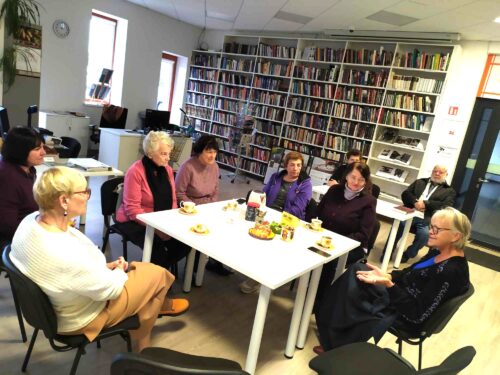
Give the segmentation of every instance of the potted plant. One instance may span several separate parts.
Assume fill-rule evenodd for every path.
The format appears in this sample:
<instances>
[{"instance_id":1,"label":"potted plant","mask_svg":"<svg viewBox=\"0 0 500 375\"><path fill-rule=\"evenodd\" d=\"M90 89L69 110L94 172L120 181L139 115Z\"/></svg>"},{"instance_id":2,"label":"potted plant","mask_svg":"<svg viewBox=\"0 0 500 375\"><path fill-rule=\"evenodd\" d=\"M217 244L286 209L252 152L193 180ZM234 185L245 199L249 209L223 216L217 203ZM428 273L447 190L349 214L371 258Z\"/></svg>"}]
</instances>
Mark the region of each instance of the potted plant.
<instances>
[{"instance_id":1,"label":"potted plant","mask_svg":"<svg viewBox=\"0 0 500 375\"><path fill-rule=\"evenodd\" d=\"M35 25L40 25L40 10L41 4L34 0L4 0L0 10L0 20L5 18L5 41L3 54L0 60L0 68L3 72L4 91L8 91L15 81L16 75L16 61L20 58L31 72L31 65L30 61L33 59L33 55L29 48L25 48L14 42L19 40L34 39L39 38L41 43L41 34L37 35L33 35L28 31L26 26Z\"/></svg>"}]
</instances>

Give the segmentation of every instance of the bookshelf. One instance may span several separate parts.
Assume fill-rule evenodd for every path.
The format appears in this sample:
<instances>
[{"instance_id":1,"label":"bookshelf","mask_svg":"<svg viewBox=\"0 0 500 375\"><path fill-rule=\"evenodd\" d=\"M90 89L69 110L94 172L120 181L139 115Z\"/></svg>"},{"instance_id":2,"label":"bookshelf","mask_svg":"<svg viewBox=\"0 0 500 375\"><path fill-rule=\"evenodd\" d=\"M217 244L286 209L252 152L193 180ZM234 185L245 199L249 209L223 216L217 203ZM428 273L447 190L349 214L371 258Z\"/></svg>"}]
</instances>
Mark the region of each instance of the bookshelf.
<instances>
[{"instance_id":1,"label":"bookshelf","mask_svg":"<svg viewBox=\"0 0 500 375\"><path fill-rule=\"evenodd\" d=\"M244 103L254 108L256 134L244 158L243 169L256 177L264 178L272 147L278 146L342 163L348 149L359 148L372 171L372 175L386 197L398 201L402 190L418 176L444 85L454 47L449 45L297 38L227 35L220 52L194 50L192 55L186 100L187 113L194 118L196 129L216 136L221 139L222 148L217 161L223 166L235 168L236 153L229 147L228 136Z\"/></svg>"}]
</instances>

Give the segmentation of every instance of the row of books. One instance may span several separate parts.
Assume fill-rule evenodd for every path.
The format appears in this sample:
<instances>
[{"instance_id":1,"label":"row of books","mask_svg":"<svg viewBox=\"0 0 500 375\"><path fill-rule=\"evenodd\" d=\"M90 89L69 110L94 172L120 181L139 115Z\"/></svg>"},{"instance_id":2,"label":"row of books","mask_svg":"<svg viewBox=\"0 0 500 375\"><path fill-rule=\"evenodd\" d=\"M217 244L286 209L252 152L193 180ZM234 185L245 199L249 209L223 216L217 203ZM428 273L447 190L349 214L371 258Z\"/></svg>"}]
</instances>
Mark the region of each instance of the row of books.
<instances>
[{"instance_id":1,"label":"row of books","mask_svg":"<svg viewBox=\"0 0 500 375\"><path fill-rule=\"evenodd\" d=\"M250 88L242 87L234 87L228 86L221 84L218 88L217 93L218 95L242 100L247 100L250 90Z\"/></svg>"},{"instance_id":2,"label":"row of books","mask_svg":"<svg viewBox=\"0 0 500 375\"><path fill-rule=\"evenodd\" d=\"M217 81L218 77L218 71L216 70L210 69L206 69L194 67L191 67L190 75L189 79L200 79L213 81Z\"/></svg>"},{"instance_id":3,"label":"row of books","mask_svg":"<svg viewBox=\"0 0 500 375\"><path fill-rule=\"evenodd\" d=\"M247 75L238 74L226 72L221 72L220 77L220 81L226 84L232 84L246 86L250 86L251 84L251 77Z\"/></svg>"},{"instance_id":4,"label":"row of books","mask_svg":"<svg viewBox=\"0 0 500 375\"><path fill-rule=\"evenodd\" d=\"M274 137L270 137L264 134L256 133L254 136L253 143L259 146L268 147L266 148L271 148L278 145L279 141L278 138Z\"/></svg>"},{"instance_id":5,"label":"row of books","mask_svg":"<svg viewBox=\"0 0 500 375\"><path fill-rule=\"evenodd\" d=\"M214 94L216 85L212 83L193 81L189 80L191 81L188 81L188 90L193 91L205 93Z\"/></svg>"},{"instance_id":6,"label":"row of books","mask_svg":"<svg viewBox=\"0 0 500 375\"><path fill-rule=\"evenodd\" d=\"M324 48L320 48L315 46L309 46L304 48L301 59L306 60L312 61L333 62L341 62L344 54L344 49L340 48L339 49L335 49L328 47Z\"/></svg>"},{"instance_id":7,"label":"row of books","mask_svg":"<svg viewBox=\"0 0 500 375\"><path fill-rule=\"evenodd\" d=\"M405 182L406 178L408 175L408 171L404 170L404 169L388 166L381 166L377 169L376 176L377 176L388 179L397 181L402 183Z\"/></svg>"},{"instance_id":8,"label":"row of books","mask_svg":"<svg viewBox=\"0 0 500 375\"><path fill-rule=\"evenodd\" d=\"M296 54L296 47L289 47L277 45L271 45L260 43L259 48L259 55L262 56L288 58L294 59Z\"/></svg>"},{"instance_id":9,"label":"row of books","mask_svg":"<svg viewBox=\"0 0 500 375\"><path fill-rule=\"evenodd\" d=\"M213 121L228 125L236 126L238 120L236 115L224 112L215 111L213 118Z\"/></svg>"},{"instance_id":10,"label":"row of books","mask_svg":"<svg viewBox=\"0 0 500 375\"><path fill-rule=\"evenodd\" d=\"M199 119L194 119L194 124L193 124L196 130L207 132L211 131L210 130L210 122Z\"/></svg>"},{"instance_id":11,"label":"row of books","mask_svg":"<svg viewBox=\"0 0 500 375\"><path fill-rule=\"evenodd\" d=\"M368 124L354 122L336 119L331 123L328 130L335 133L357 137L362 138L368 139L372 139L373 137L375 126Z\"/></svg>"},{"instance_id":12,"label":"row of books","mask_svg":"<svg viewBox=\"0 0 500 375\"><path fill-rule=\"evenodd\" d=\"M294 67L294 75L292 76L299 78L316 80L328 82L337 82L340 69L338 65L331 66L330 68L322 68L311 66L298 65Z\"/></svg>"},{"instance_id":13,"label":"row of books","mask_svg":"<svg viewBox=\"0 0 500 375\"><path fill-rule=\"evenodd\" d=\"M383 87L386 85L388 77L388 71L385 70L381 71L360 70L350 69L344 69L341 74L341 83L345 83L363 85L368 86Z\"/></svg>"},{"instance_id":14,"label":"row of books","mask_svg":"<svg viewBox=\"0 0 500 375\"><path fill-rule=\"evenodd\" d=\"M279 124L271 122L266 121L256 120L255 125L255 129L259 132L270 135L279 136L281 132L281 127Z\"/></svg>"},{"instance_id":15,"label":"row of books","mask_svg":"<svg viewBox=\"0 0 500 375\"><path fill-rule=\"evenodd\" d=\"M221 62L221 69L234 70L236 70L248 72L253 72L254 68L254 62L253 60L245 59L235 59L228 57L222 57Z\"/></svg>"},{"instance_id":16,"label":"row of books","mask_svg":"<svg viewBox=\"0 0 500 375\"><path fill-rule=\"evenodd\" d=\"M420 115L396 111L381 109L380 122L384 124L404 128L418 130L426 132L430 132L434 118L434 116Z\"/></svg>"},{"instance_id":17,"label":"row of books","mask_svg":"<svg viewBox=\"0 0 500 375\"><path fill-rule=\"evenodd\" d=\"M334 98L335 89L335 85L325 84L314 83L303 81L294 81L292 84L292 93L311 96L322 97L332 99Z\"/></svg>"},{"instance_id":18,"label":"row of books","mask_svg":"<svg viewBox=\"0 0 500 375\"><path fill-rule=\"evenodd\" d=\"M377 140L382 142L395 144L396 145L417 149L423 151L425 147L424 141L418 138L414 137L403 136L399 135L397 129L386 129L378 136Z\"/></svg>"},{"instance_id":19,"label":"row of books","mask_svg":"<svg viewBox=\"0 0 500 375\"><path fill-rule=\"evenodd\" d=\"M360 150L363 156L367 156L368 155L371 143L363 141L345 137L328 134L325 142L324 147L331 148L340 151L346 152L349 150L354 148Z\"/></svg>"},{"instance_id":20,"label":"row of books","mask_svg":"<svg viewBox=\"0 0 500 375\"><path fill-rule=\"evenodd\" d=\"M433 112L434 106L432 101L429 96L424 96L412 94L403 94L387 93L385 98L384 105L404 109L426 112Z\"/></svg>"},{"instance_id":21,"label":"row of books","mask_svg":"<svg viewBox=\"0 0 500 375\"><path fill-rule=\"evenodd\" d=\"M228 138L230 135L231 128L229 127L214 123L212 126L212 133Z\"/></svg>"},{"instance_id":22,"label":"row of books","mask_svg":"<svg viewBox=\"0 0 500 375\"><path fill-rule=\"evenodd\" d=\"M241 162L240 168L247 171L251 172L260 176L264 176L267 168L267 164L262 163L243 159Z\"/></svg>"},{"instance_id":23,"label":"row of books","mask_svg":"<svg viewBox=\"0 0 500 375\"><path fill-rule=\"evenodd\" d=\"M312 115L307 113L297 112L288 110L287 109L284 122L291 124L307 127L314 129L325 130L327 129L328 121L328 117L325 117L316 115Z\"/></svg>"},{"instance_id":24,"label":"row of books","mask_svg":"<svg viewBox=\"0 0 500 375\"><path fill-rule=\"evenodd\" d=\"M318 146L313 146L307 145L303 143L285 139L281 139L281 146L287 149L301 152L301 153L310 155L315 156L322 156L322 151L324 154L324 149Z\"/></svg>"},{"instance_id":25,"label":"row of books","mask_svg":"<svg viewBox=\"0 0 500 375\"><path fill-rule=\"evenodd\" d=\"M403 164L408 165L410 165L413 155L409 153L391 149L382 149L378 156L379 159L388 160L394 162Z\"/></svg>"},{"instance_id":26,"label":"row of books","mask_svg":"<svg viewBox=\"0 0 500 375\"><path fill-rule=\"evenodd\" d=\"M235 167L236 165L236 160L237 160L235 155L228 154L224 153L218 153L216 157L217 162L220 162L230 166Z\"/></svg>"},{"instance_id":27,"label":"row of books","mask_svg":"<svg viewBox=\"0 0 500 375\"><path fill-rule=\"evenodd\" d=\"M287 95L285 94L271 92L267 91L259 90L252 90L250 100L256 102L263 104L267 104L279 106L284 106Z\"/></svg>"},{"instance_id":28,"label":"row of books","mask_svg":"<svg viewBox=\"0 0 500 375\"><path fill-rule=\"evenodd\" d=\"M442 71L446 71L448 68L450 57L450 53L438 53L430 54L424 51L422 51L415 49L411 52L407 52L403 54L397 54L396 56L395 65L397 66L410 68L423 69L435 70Z\"/></svg>"},{"instance_id":29,"label":"row of books","mask_svg":"<svg viewBox=\"0 0 500 375\"><path fill-rule=\"evenodd\" d=\"M213 96L208 96L191 92L187 92L186 99L186 103L189 104L202 105L200 106L212 107L213 105Z\"/></svg>"},{"instance_id":30,"label":"row of books","mask_svg":"<svg viewBox=\"0 0 500 375\"><path fill-rule=\"evenodd\" d=\"M280 76L284 76L288 77L291 75L292 63L291 61L286 64L282 64L269 61L259 61L257 64L257 73L267 74L271 75Z\"/></svg>"},{"instance_id":31,"label":"row of books","mask_svg":"<svg viewBox=\"0 0 500 375\"><path fill-rule=\"evenodd\" d=\"M384 49L384 46L380 46L380 48L375 50L361 49L357 50L351 49L346 49L345 54L344 62L347 63L365 64L372 65L380 65L387 66L391 65L394 55L393 51L388 51Z\"/></svg>"},{"instance_id":32,"label":"row of books","mask_svg":"<svg viewBox=\"0 0 500 375\"><path fill-rule=\"evenodd\" d=\"M362 87L357 87L341 86L339 85L335 93L335 99L352 101L357 102L377 105L381 104L384 93L383 90L360 88Z\"/></svg>"},{"instance_id":33,"label":"row of books","mask_svg":"<svg viewBox=\"0 0 500 375\"><path fill-rule=\"evenodd\" d=\"M284 109L280 108L264 106L258 106L255 112L255 116L271 120L278 121L283 121Z\"/></svg>"},{"instance_id":34,"label":"row of books","mask_svg":"<svg viewBox=\"0 0 500 375\"><path fill-rule=\"evenodd\" d=\"M224 98L217 98L216 103L216 108L230 111L235 112L239 112L239 102Z\"/></svg>"},{"instance_id":35,"label":"row of books","mask_svg":"<svg viewBox=\"0 0 500 375\"><path fill-rule=\"evenodd\" d=\"M201 118L209 120L211 119L212 111L211 109L200 107L188 105L186 105L186 111L189 116L192 116Z\"/></svg>"},{"instance_id":36,"label":"row of books","mask_svg":"<svg viewBox=\"0 0 500 375\"><path fill-rule=\"evenodd\" d=\"M333 107L333 101L327 101L301 96L290 96L288 103L288 107L294 109L323 114L330 114Z\"/></svg>"},{"instance_id":37,"label":"row of books","mask_svg":"<svg viewBox=\"0 0 500 375\"><path fill-rule=\"evenodd\" d=\"M269 156L270 152L267 150L256 147L252 147L251 146L249 154L248 152L247 155L255 159L260 160L266 162L269 160Z\"/></svg>"},{"instance_id":38,"label":"row of books","mask_svg":"<svg viewBox=\"0 0 500 375\"><path fill-rule=\"evenodd\" d=\"M378 117L380 109L375 107L366 107L358 105L336 102L334 106L333 116L371 122L377 122Z\"/></svg>"},{"instance_id":39,"label":"row of books","mask_svg":"<svg viewBox=\"0 0 500 375\"><path fill-rule=\"evenodd\" d=\"M226 42L223 46L223 52L228 53L243 54L252 55L256 55L257 49L257 45L241 44L242 43L232 42Z\"/></svg>"},{"instance_id":40,"label":"row of books","mask_svg":"<svg viewBox=\"0 0 500 375\"><path fill-rule=\"evenodd\" d=\"M441 93L444 84L443 80L434 79L430 78L424 78L415 76L411 76L399 75L393 74L389 83L389 88L430 93L434 93L437 94Z\"/></svg>"},{"instance_id":41,"label":"row of books","mask_svg":"<svg viewBox=\"0 0 500 375\"><path fill-rule=\"evenodd\" d=\"M286 81L282 79L268 77L256 76L254 79L253 86L257 88L265 89L270 90L287 92L288 90L288 86Z\"/></svg>"},{"instance_id":42,"label":"row of books","mask_svg":"<svg viewBox=\"0 0 500 375\"><path fill-rule=\"evenodd\" d=\"M192 56L191 61L191 65L194 65L208 67L217 68L219 63L219 59L217 56L204 54L196 54Z\"/></svg>"},{"instance_id":43,"label":"row of books","mask_svg":"<svg viewBox=\"0 0 500 375\"><path fill-rule=\"evenodd\" d=\"M325 138L326 134L322 132L313 131L303 128L298 128L291 126L287 126L284 137L291 139L301 142L303 142L320 146L324 146Z\"/></svg>"}]
</instances>

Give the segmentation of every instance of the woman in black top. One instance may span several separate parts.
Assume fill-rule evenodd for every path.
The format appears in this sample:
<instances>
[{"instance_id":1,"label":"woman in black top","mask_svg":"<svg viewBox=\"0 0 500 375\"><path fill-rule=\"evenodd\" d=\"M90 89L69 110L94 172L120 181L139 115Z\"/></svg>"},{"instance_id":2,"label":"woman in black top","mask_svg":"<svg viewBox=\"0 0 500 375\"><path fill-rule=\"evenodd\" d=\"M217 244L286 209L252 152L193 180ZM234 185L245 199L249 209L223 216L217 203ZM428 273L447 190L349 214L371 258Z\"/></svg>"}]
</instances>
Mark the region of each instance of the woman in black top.
<instances>
[{"instance_id":1,"label":"woman in black top","mask_svg":"<svg viewBox=\"0 0 500 375\"><path fill-rule=\"evenodd\" d=\"M471 231L471 225L467 217L455 209L448 207L435 213L431 219L428 246L434 249L419 262L401 271L396 270L389 274L370 264L355 264L338 279L328 290L316 315L321 346L313 348L317 353L350 343L368 340L372 336L377 342L396 319L410 331L418 332L420 327L442 303L465 292L469 286L469 276L468 265L464 255L464 248Z\"/></svg>"}]
</instances>

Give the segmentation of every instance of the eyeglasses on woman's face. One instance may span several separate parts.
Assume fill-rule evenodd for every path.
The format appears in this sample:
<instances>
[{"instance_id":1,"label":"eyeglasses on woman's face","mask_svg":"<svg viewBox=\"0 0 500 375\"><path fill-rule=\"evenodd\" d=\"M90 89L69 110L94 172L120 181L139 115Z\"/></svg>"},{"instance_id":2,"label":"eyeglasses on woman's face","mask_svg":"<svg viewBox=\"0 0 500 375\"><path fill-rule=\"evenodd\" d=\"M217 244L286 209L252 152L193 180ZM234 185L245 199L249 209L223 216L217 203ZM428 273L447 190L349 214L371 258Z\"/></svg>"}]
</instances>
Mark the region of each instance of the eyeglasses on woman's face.
<instances>
[{"instance_id":1,"label":"eyeglasses on woman's face","mask_svg":"<svg viewBox=\"0 0 500 375\"><path fill-rule=\"evenodd\" d=\"M443 231L448 231L452 229L448 228L441 228L431 224L429 226L429 232L438 234Z\"/></svg>"},{"instance_id":2,"label":"eyeglasses on woman's face","mask_svg":"<svg viewBox=\"0 0 500 375\"><path fill-rule=\"evenodd\" d=\"M91 192L91 188L86 188L85 190L74 192L73 195L76 194L86 194L88 197L90 199L92 191Z\"/></svg>"}]
</instances>

